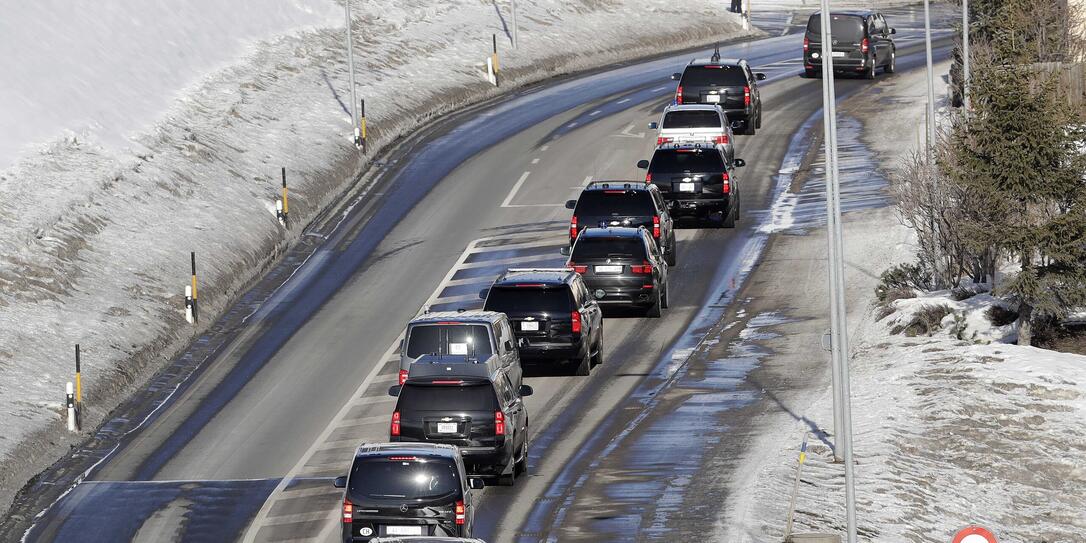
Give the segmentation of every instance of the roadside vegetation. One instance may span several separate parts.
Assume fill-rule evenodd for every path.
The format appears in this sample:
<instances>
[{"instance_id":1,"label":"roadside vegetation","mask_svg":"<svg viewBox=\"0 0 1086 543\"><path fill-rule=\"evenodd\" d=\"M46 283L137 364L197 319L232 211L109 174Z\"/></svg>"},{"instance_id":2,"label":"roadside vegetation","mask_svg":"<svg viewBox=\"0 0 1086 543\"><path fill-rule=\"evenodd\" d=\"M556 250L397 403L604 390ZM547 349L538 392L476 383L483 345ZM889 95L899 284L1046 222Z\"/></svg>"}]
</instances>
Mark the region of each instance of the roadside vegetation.
<instances>
[{"instance_id":1,"label":"roadside vegetation","mask_svg":"<svg viewBox=\"0 0 1086 543\"><path fill-rule=\"evenodd\" d=\"M917 234L917 261L886 270L876 293L881 304L880 319L894 313L895 301L945 290L957 302L988 292L996 303L985 312L994 326L1001 327L1013 322L1013 337L1019 345L1076 347L1086 342L1073 340L1079 332L1062 324L1070 316L1086 310L1086 115L1079 87L1060 79L1068 69L1079 69L1085 42L1076 31L1075 14L1053 2L1041 6L1030 0L1001 0L982 3L971 15L971 107L952 110L932 149L907 157L898 172L892 176L890 189L902 223ZM941 322L955 332L949 306L915 313L910 323L894 327L907 334L929 333Z\"/></svg>"}]
</instances>

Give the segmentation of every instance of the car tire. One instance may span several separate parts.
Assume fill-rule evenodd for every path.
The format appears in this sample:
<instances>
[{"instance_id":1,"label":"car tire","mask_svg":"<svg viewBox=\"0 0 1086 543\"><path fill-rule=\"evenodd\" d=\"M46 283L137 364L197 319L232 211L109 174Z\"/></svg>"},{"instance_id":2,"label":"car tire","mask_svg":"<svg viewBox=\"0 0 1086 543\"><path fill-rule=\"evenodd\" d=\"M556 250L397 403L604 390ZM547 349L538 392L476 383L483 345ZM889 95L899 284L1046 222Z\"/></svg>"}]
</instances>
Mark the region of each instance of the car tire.
<instances>
[{"instance_id":1,"label":"car tire","mask_svg":"<svg viewBox=\"0 0 1086 543\"><path fill-rule=\"evenodd\" d=\"M744 129L744 135L756 135L756 130L755 123L748 118L745 124Z\"/></svg>"},{"instance_id":2,"label":"car tire","mask_svg":"<svg viewBox=\"0 0 1086 543\"><path fill-rule=\"evenodd\" d=\"M573 374L577 376L586 376L590 375L591 367L591 356L590 349L587 349L579 364L574 369Z\"/></svg>"},{"instance_id":3,"label":"car tire","mask_svg":"<svg viewBox=\"0 0 1086 543\"><path fill-rule=\"evenodd\" d=\"M660 318L662 313L662 301L660 296L659 289L656 289L657 297L655 303L647 309L646 316L650 318Z\"/></svg>"},{"instance_id":4,"label":"car tire","mask_svg":"<svg viewBox=\"0 0 1086 543\"><path fill-rule=\"evenodd\" d=\"M597 340L596 350L596 354L591 358L591 366L597 366L603 363L604 359L602 337L601 338ZM600 331L601 337L602 335L602 328Z\"/></svg>"},{"instance_id":5,"label":"car tire","mask_svg":"<svg viewBox=\"0 0 1086 543\"><path fill-rule=\"evenodd\" d=\"M509 474L503 474L498 477L498 486L513 486L515 483L516 474L516 470L515 465Z\"/></svg>"},{"instance_id":6,"label":"car tire","mask_svg":"<svg viewBox=\"0 0 1086 543\"><path fill-rule=\"evenodd\" d=\"M665 259L666 263L670 266L675 266L677 262L677 244L673 239L670 245L670 251L666 254Z\"/></svg>"},{"instance_id":7,"label":"car tire","mask_svg":"<svg viewBox=\"0 0 1086 543\"><path fill-rule=\"evenodd\" d=\"M760 109L759 111L755 125L756 129L761 129L762 125L762 115Z\"/></svg>"},{"instance_id":8,"label":"car tire","mask_svg":"<svg viewBox=\"0 0 1086 543\"><path fill-rule=\"evenodd\" d=\"M896 50L892 50L891 53L890 61L884 69L884 73L888 74L892 74L896 72Z\"/></svg>"},{"instance_id":9,"label":"car tire","mask_svg":"<svg viewBox=\"0 0 1086 543\"><path fill-rule=\"evenodd\" d=\"M668 283L664 282L663 293L661 297L661 307L666 310L669 306L669 296Z\"/></svg>"},{"instance_id":10,"label":"car tire","mask_svg":"<svg viewBox=\"0 0 1086 543\"><path fill-rule=\"evenodd\" d=\"M821 70L813 69L806 69L805 67L804 73L805 77L809 79L813 79L821 77Z\"/></svg>"},{"instance_id":11,"label":"car tire","mask_svg":"<svg viewBox=\"0 0 1086 543\"><path fill-rule=\"evenodd\" d=\"M865 79L871 80L875 79L876 68L877 64L877 58L873 58L869 68L865 70L864 75L863 73Z\"/></svg>"},{"instance_id":12,"label":"car tire","mask_svg":"<svg viewBox=\"0 0 1086 543\"><path fill-rule=\"evenodd\" d=\"M738 201L734 210L730 209L725 213L722 214L722 224L721 224L723 228L735 228L738 211Z\"/></svg>"},{"instance_id":13,"label":"car tire","mask_svg":"<svg viewBox=\"0 0 1086 543\"><path fill-rule=\"evenodd\" d=\"M522 448L522 454L520 459L515 463L514 470L518 474L516 475L524 476L528 474L528 465L529 445L527 438Z\"/></svg>"}]
</instances>

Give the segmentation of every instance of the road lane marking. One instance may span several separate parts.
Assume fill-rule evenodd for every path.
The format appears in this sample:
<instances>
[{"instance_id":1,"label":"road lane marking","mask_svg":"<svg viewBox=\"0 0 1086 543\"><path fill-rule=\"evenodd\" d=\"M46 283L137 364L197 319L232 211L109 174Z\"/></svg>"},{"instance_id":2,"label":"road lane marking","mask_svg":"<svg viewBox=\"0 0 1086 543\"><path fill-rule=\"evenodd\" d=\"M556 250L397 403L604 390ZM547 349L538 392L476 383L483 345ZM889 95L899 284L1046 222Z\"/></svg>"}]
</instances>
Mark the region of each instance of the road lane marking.
<instances>
[{"instance_id":1,"label":"road lane marking","mask_svg":"<svg viewBox=\"0 0 1086 543\"><path fill-rule=\"evenodd\" d=\"M660 91L669 89L668 85L663 87L660 87L653 89L650 90L650 92L658 92Z\"/></svg>"},{"instance_id":2,"label":"road lane marking","mask_svg":"<svg viewBox=\"0 0 1086 543\"><path fill-rule=\"evenodd\" d=\"M570 123L566 126L569 128L573 128L577 126L579 124L575 121Z\"/></svg>"},{"instance_id":3,"label":"road lane marking","mask_svg":"<svg viewBox=\"0 0 1086 543\"><path fill-rule=\"evenodd\" d=\"M601 114L600 113L602 112L599 110L595 110L588 115L591 117Z\"/></svg>"},{"instance_id":4,"label":"road lane marking","mask_svg":"<svg viewBox=\"0 0 1086 543\"><path fill-rule=\"evenodd\" d=\"M549 149L549 145L546 144L539 148L540 152L544 152L548 150Z\"/></svg>"},{"instance_id":5,"label":"road lane marking","mask_svg":"<svg viewBox=\"0 0 1086 543\"><path fill-rule=\"evenodd\" d=\"M501 205L501 207L511 207L511 203L516 194L530 174L530 172L526 170L519 179L514 185L512 189L505 199Z\"/></svg>"},{"instance_id":6,"label":"road lane marking","mask_svg":"<svg viewBox=\"0 0 1086 543\"><path fill-rule=\"evenodd\" d=\"M612 135L615 137L622 137L643 139L647 133L641 132L635 133L631 131L635 128L635 123L631 123L626 127L618 134Z\"/></svg>"},{"instance_id":7,"label":"road lane marking","mask_svg":"<svg viewBox=\"0 0 1086 543\"><path fill-rule=\"evenodd\" d=\"M631 101L631 99L629 98L625 98L617 102L617 104L623 104Z\"/></svg>"},{"instance_id":8,"label":"road lane marking","mask_svg":"<svg viewBox=\"0 0 1086 543\"><path fill-rule=\"evenodd\" d=\"M531 164L538 164L540 160L539 158L534 158L531 162Z\"/></svg>"}]
</instances>

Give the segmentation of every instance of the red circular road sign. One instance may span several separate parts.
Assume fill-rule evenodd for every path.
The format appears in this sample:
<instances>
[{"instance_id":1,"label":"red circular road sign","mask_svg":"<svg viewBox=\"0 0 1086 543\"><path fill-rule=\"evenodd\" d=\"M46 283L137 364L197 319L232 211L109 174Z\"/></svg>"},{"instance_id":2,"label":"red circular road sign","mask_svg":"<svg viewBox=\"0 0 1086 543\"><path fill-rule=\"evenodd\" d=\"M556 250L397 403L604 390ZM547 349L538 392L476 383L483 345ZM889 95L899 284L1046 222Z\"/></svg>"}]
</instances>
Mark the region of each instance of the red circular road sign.
<instances>
[{"instance_id":1,"label":"red circular road sign","mask_svg":"<svg viewBox=\"0 0 1086 543\"><path fill-rule=\"evenodd\" d=\"M953 538L952 543L997 543L997 539L992 532L982 527L976 526L969 526L959 531Z\"/></svg>"}]
</instances>

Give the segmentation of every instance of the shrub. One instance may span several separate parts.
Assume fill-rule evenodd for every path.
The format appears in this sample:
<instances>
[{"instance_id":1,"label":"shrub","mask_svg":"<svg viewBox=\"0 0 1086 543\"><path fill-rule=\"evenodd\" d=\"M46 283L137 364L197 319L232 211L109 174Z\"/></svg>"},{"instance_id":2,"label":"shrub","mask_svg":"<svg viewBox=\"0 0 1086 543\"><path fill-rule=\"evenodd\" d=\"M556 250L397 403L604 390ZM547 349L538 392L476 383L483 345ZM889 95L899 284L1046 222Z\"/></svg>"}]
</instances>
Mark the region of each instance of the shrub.
<instances>
[{"instance_id":1,"label":"shrub","mask_svg":"<svg viewBox=\"0 0 1086 543\"><path fill-rule=\"evenodd\" d=\"M911 337L921 335L932 335L941 329L941 323L944 317L954 312L948 304L931 304L925 305L915 312L912 318L909 322L897 325L890 332L894 334L904 333L906 335Z\"/></svg>"},{"instance_id":2,"label":"shrub","mask_svg":"<svg viewBox=\"0 0 1086 543\"><path fill-rule=\"evenodd\" d=\"M918 264L902 264L888 269L881 274L879 283L875 289L876 298L882 305L888 305L891 301L891 296L895 293L899 294L904 291L923 290L931 290L931 274ZM896 299L916 296L899 296Z\"/></svg>"}]
</instances>

